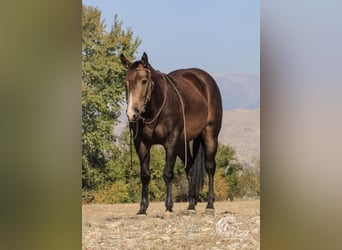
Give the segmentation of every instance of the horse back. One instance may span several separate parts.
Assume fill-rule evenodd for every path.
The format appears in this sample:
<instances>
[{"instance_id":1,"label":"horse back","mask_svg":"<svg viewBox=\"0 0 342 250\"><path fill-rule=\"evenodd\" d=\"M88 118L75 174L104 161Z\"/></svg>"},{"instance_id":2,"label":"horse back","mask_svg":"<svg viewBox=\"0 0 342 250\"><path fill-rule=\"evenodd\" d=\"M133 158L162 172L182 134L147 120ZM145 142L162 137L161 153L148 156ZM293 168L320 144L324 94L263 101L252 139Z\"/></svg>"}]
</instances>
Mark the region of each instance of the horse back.
<instances>
[{"instance_id":1,"label":"horse back","mask_svg":"<svg viewBox=\"0 0 342 250\"><path fill-rule=\"evenodd\" d=\"M175 81L175 84L180 90L189 88L194 91L198 94L202 95L207 101L214 101L210 98L217 100L221 103L221 97L218 86L212 76L206 72L200 69L196 68L191 68L187 69L181 69L170 72L168 75Z\"/></svg>"},{"instance_id":2,"label":"horse back","mask_svg":"<svg viewBox=\"0 0 342 250\"><path fill-rule=\"evenodd\" d=\"M220 91L213 77L203 70L196 68L191 68L187 69L181 69L173 71L168 74L172 79L175 85L181 94L183 98L189 123L194 123L193 126L199 126L199 124L217 124L218 130L220 130L222 119L222 103Z\"/></svg>"}]
</instances>

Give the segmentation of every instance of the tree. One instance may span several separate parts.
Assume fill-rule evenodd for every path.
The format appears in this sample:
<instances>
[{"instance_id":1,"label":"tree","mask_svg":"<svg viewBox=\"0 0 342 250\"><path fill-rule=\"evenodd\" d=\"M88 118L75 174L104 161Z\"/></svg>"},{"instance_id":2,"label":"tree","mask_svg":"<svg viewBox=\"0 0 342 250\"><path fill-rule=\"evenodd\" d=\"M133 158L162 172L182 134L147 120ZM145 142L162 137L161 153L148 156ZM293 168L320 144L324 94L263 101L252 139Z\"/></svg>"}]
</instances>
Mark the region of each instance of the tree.
<instances>
[{"instance_id":1,"label":"tree","mask_svg":"<svg viewBox=\"0 0 342 250\"><path fill-rule=\"evenodd\" d=\"M241 181L243 188L243 195L248 197L249 196L260 196L260 160L254 157L253 160L254 164L254 168L250 168L246 169L241 177Z\"/></svg>"},{"instance_id":2,"label":"tree","mask_svg":"<svg viewBox=\"0 0 342 250\"><path fill-rule=\"evenodd\" d=\"M103 20L101 20L101 12L96 8L86 6L82 6L82 112L82 188L91 189L98 187L108 181L112 181L121 175L120 170L120 166L114 163L118 158L120 151L114 144L113 128L120 114L120 107L124 100L124 87L123 82L125 73L125 69L121 64L119 57L122 52L132 61L137 49L141 42L139 38L133 39L133 31L128 28L125 32L122 28L122 22L119 22L117 16L114 17L114 21L109 32L105 32L105 25ZM117 169L113 169L115 165Z\"/></svg>"},{"instance_id":3,"label":"tree","mask_svg":"<svg viewBox=\"0 0 342 250\"><path fill-rule=\"evenodd\" d=\"M242 165L235 157L235 150L231 147L227 145L222 145L220 144L216 158L218 170L221 168L225 170L223 175L228 185L228 196L231 201L236 197L248 197L259 196L260 190L260 161L254 159L255 164L256 168L247 168ZM222 187L218 186L221 191Z\"/></svg>"}]
</instances>

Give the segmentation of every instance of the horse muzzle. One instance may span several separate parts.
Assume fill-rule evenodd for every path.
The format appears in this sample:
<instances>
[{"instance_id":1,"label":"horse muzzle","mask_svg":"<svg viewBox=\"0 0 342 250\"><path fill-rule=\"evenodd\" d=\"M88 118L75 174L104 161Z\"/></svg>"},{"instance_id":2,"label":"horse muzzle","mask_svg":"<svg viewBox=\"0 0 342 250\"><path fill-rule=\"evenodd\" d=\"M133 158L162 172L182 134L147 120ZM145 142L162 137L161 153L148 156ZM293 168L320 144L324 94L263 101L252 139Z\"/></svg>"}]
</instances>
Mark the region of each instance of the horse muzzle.
<instances>
[{"instance_id":1,"label":"horse muzzle","mask_svg":"<svg viewBox=\"0 0 342 250\"><path fill-rule=\"evenodd\" d=\"M126 114L128 118L128 121L131 122L136 122L140 116L140 113L138 109L128 109L127 111L126 109Z\"/></svg>"}]
</instances>

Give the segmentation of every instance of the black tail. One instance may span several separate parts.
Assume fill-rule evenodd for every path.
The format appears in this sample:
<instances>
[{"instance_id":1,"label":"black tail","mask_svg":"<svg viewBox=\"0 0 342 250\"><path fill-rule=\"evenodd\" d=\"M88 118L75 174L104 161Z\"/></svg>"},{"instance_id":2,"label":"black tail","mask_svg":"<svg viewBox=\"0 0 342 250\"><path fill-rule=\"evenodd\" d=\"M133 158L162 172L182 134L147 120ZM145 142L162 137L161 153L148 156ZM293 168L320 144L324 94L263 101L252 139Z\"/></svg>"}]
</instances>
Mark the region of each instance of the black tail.
<instances>
[{"instance_id":1,"label":"black tail","mask_svg":"<svg viewBox=\"0 0 342 250\"><path fill-rule=\"evenodd\" d=\"M199 193L199 191L203 188L205 175L206 174L205 167L205 155L204 142L201 136L199 136L194 140L193 147L193 152L194 162L191 170L192 172L192 176L190 186L191 190L190 193L192 193L196 198L196 203Z\"/></svg>"}]
</instances>

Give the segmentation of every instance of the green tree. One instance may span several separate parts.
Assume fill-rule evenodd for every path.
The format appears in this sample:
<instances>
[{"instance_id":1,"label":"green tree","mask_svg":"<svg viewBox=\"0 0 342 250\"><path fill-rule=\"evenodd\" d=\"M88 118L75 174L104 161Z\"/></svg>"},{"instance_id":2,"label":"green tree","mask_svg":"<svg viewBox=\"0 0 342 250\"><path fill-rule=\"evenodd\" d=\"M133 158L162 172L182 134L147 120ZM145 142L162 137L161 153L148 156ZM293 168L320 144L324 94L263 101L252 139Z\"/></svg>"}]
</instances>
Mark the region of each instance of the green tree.
<instances>
[{"instance_id":1,"label":"green tree","mask_svg":"<svg viewBox=\"0 0 342 250\"><path fill-rule=\"evenodd\" d=\"M86 6L82 6L82 113L82 187L85 189L93 189L105 184L107 181L114 181L123 174L121 167L117 162L121 153L118 147L114 145L113 128L120 114L120 107L124 99L124 88L123 84L125 70L121 64L119 57L122 52L132 61L137 49L141 42L139 38L133 38L133 33L131 29L123 30L122 24L115 15L110 31L106 33L104 21L101 18L101 12L96 8Z\"/></svg>"},{"instance_id":2,"label":"green tree","mask_svg":"<svg viewBox=\"0 0 342 250\"><path fill-rule=\"evenodd\" d=\"M216 158L217 162L217 166L219 169L222 168L225 170L223 175L228 185L228 199L232 200L236 197L242 197L247 196L249 197L258 196L260 192L260 161L254 159L255 168L251 168L245 167L236 159L235 154L235 150L231 147L227 145L219 145L218 152ZM218 188L222 189L221 187Z\"/></svg>"},{"instance_id":3,"label":"green tree","mask_svg":"<svg viewBox=\"0 0 342 250\"><path fill-rule=\"evenodd\" d=\"M254 166L253 168L249 168L245 170L244 171L242 176L241 176L242 190L242 195L245 196L260 196L260 162L257 158L253 158Z\"/></svg>"}]
</instances>

